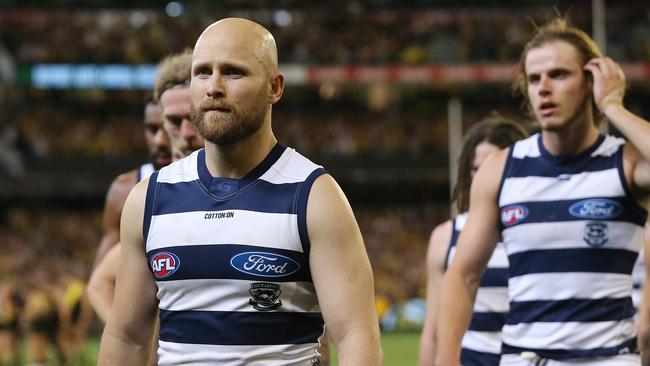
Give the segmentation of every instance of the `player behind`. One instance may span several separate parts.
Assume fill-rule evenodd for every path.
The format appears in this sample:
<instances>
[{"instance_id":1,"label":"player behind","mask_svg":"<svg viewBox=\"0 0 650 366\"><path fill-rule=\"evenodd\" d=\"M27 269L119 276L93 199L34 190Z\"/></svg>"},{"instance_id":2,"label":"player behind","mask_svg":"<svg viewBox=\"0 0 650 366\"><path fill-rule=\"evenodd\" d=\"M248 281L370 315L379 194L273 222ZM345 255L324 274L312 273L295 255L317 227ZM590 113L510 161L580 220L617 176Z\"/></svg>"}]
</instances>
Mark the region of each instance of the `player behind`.
<instances>
[{"instance_id":1,"label":"player behind","mask_svg":"<svg viewBox=\"0 0 650 366\"><path fill-rule=\"evenodd\" d=\"M420 366L433 366L435 358L437 306L440 294L440 282L447 267L453 257L456 242L466 220L469 203L469 194L472 177L487 156L502 149L527 136L526 130L518 124L499 115L486 118L471 127L466 136L459 159L458 170L458 180L453 193L453 199L456 203L459 214L454 218L436 226L431 235L428 248L426 264L427 278L427 314L421 337L419 362ZM499 243L488 264L488 268L482 278L478 292L471 323L462 340L461 363L465 365L498 365L501 345L501 331L508 308L507 285L507 255Z\"/></svg>"},{"instance_id":2,"label":"player behind","mask_svg":"<svg viewBox=\"0 0 650 366\"><path fill-rule=\"evenodd\" d=\"M602 55L596 44L584 32L570 26L562 19L557 19L539 29L525 47L520 60L519 89L525 97L529 109L541 126L541 132L516 143L510 149L491 155L482 165L473 180L468 220L460 236L454 260L444 276L441 287L438 329L437 360L438 365L459 365L461 339L469 324L474 298L482 275L497 242L501 238L509 258L508 285L510 308L503 331L501 365L636 365L640 364L633 317L631 272L643 242L643 227L648 213L639 203L650 187L650 124L624 108L625 77L618 63ZM598 133L597 122L605 116L628 140Z\"/></svg>"},{"instance_id":3,"label":"player behind","mask_svg":"<svg viewBox=\"0 0 650 366\"><path fill-rule=\"evenodd\" d=\"M163 124L161 109L153 99L149 98L145 102L144 118L143 123L145 140L150 157L150 162L128 172L122 174L114 179L107 193L103 217L104 231L95 260L95 266L119 240L120 219L124 203L131 189L140 181L156 170L171 163L171 155L168 137L162 128Z\"/></svg>"}]
</instances>

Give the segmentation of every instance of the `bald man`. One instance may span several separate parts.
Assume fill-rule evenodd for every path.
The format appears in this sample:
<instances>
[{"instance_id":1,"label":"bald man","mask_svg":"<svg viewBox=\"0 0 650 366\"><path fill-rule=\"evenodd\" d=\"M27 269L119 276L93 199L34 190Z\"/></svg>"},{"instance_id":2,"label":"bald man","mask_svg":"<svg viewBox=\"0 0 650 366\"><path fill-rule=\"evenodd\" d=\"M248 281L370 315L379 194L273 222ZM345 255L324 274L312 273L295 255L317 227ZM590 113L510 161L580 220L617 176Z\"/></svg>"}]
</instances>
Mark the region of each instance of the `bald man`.
<instances>
[{"instance_id":1,"label":"bald man","mask_svg":"<svg viewBox=\"0 0 650 366\"><path fill-rule=\"evenodd\" d=\"M99 365L146 365L157 310L160 309L159 365L319 365L317 346L325 325L339 353L339 365L380 365L383 361L374 302L372 271L355 218L344 194L334 180L319 166L276 141L271 126L271 106L280 100L284 87L284 77L278 70L276 45L272 35L260 25L247 20L229 18L212 24L199 37L193 53L191 86L192 121L205 142L205 148L161 170L136 186L127 200L122 218L122 255L114 307L101 344Z\"/></svg>"}]
</instances>

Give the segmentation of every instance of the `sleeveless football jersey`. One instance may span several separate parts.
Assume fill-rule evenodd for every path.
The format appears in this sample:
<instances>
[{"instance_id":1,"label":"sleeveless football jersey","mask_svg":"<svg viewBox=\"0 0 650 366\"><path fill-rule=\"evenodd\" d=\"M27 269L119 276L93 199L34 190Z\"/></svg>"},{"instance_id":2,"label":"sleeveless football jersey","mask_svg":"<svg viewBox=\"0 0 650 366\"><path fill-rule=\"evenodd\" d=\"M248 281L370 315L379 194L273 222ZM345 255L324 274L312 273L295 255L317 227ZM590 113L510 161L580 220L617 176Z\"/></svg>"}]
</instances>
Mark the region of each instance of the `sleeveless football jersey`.
<instances>
[{"instance_id":1,"label":"sleeveless football jersey","mask_svg":"<svg viewBox=\"0 0 650 366\"><path fill-rule=\"evenodd\" d=\"M515 144L511 149L505 168L498 200L501 218L503 243L508 254L510 310L503 331L503 354L527 353L550 359L562 359L613 355L634 352L636 347L634 312L631 298L632 284L631 274L643 241L643 227L648 213L632 199L623 171L623 140L612 136L600 136L593 146L577 156L565 157L553 156L543 147L541 135L537 134Z\"/></svg>"},{"instance_id":2,"label":"sleeveless football jersey","mask_svg":"<svg viewBox=\"0 0 650 366\"><path fill-rule=\"evenodd\" d=\"M139 182L151 176L151 175L155 170L155 169L152 163L146 163L141 165L138 169L137 174L138 172L137 181Z\"/></svg>"},{"instance_id":3,"label":"sleeveless football jersey","mask_svg":"<svg viewBox=\"0 0 650 366\"><path fill-rule=\"evenodd\" d=\"M472 318L468 329L463 337L461 345L461 365L489 366L499 364L501 349L501 330L504 324L508 310L508 300L507 277L508 259L502 244L498 243L489 261L478 288L474 305ZM467 213L461 213L452 220L453 231L446 263L448 268L455 254L457 240L467 220Z\"/></svg>"},{"instance_id":4,"label":"sleeveless football jersey","mask_svg":"<svg viewBox=\"0 0 650 366\"><path fill-rule=\"evenodd\" d=\"M324 325L309 268L309 242L306 226L306 210L308 194L315 179L323 173L322 169L293 150L278 144L260 164L242 179L221 179L212 177L205 164L205 150L200 150L152 175L148 187L145 210L144 235L149 266L157 283L160 315L159 365L312 365L318 361L317 349Z\"/></svg>"}]
</instances>

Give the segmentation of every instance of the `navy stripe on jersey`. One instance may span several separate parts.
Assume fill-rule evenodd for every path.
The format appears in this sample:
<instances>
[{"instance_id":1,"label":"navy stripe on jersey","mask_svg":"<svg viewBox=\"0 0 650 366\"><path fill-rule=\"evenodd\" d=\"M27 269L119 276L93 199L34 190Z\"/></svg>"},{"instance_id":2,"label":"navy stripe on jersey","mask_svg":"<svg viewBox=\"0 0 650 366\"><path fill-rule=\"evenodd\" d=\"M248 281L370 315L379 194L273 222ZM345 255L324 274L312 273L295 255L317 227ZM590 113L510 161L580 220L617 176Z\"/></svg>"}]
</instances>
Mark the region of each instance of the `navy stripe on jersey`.
<instances>
[{"instance_id":1,"label":"navy stripe on jersey","mask_svg":"<svg viewBox=\"0 0 650 366\"><path fill-rule=\"evenodd\" d=\"M147 188L145 204L144 212L143 229L143 235L144 243L146 243L149 230L154 209L154 204L157 200L155 197L157 190L156 191L157 183L158 171L155 171L150 177Z\"/></svg>"},{"instance_id":2,"label":"navy stripe on jersey","mask_svg":"<svg viewBox=\"0 0 650 366\"><path fill-rule=\"evenodd\" d=\"M638 353L637 338L633 336L633 338L625 341L619 345L611 347L604 347L592 349L545 349L523 348L512 346L505 343L502 344L502 354L520 354L523 352L533 352L542 358L554 359L559 360L563 359L587 357L608 356L619 354L620 350L629 353Z\"/></svg>"},{"instance_id":3,"label":"navy stripe on jersey","mask_svg":"<svg viewBox=\"0 0 650 366\"><path fill-rule=\"evenodd\" d=\"M160 309L160 341L193 344L230 345L262 345L315 343L322 334L324 321L320 313L255 312L184 311L170 311ZM273 330L266 332L260 332L261 329Z\"/></svg>"},{"instance_id":4,"label":"navy stripe on jersey","mask_svg":"<svg viewBox=\"0 0 650 366\"><path fill-rule=\"evenodd\" d=\"M638 255L636 252L620 249L615 249L599 248L595 249L589 248L573 248L569 249L532 250L513 254L509 256L509 274L511 278L518 276L534 273L582 272L599 273L610 273L629 274L634 266Z\"/></svg>"},{"instance_id":5,"label":"navy stripe on jersey","mask_svg":"<svg viewBox=\"0 0 650 366\"><path fill-rule=\"evenodd\" d=\"M196 211L215 211L236 209L270 213L279 213L296 214L296 209L294 199L297 191L300 187L300 183L274 184L261 179L245 188L247 194L237 194L221 199L207 195L203 187L196 189L192 186L199 185L199 181L183 182L171 184L167 183L160 183L158 189L158 195L167 199L158 201L158 205L154 211L155 215L169 214ZM243 193L243 190L238 192Z\"/></svg>"},{"instance_id":6,"label":"navy stripe on jersey","mask_svg":"<svg viewBox=\"0 0 650 366\"><path fill-rule=\"evenodd\" d=\"M508 268L487 268L484 273L480 281L480 287L508 287Z\"/></svg>"},{"instance_id":7,"label":"navy stripe on jersey","mask_svg":"<svg viewBox=\"0 0 650 366\"><path fill-rule=\"evenodd\" d=\"M643 226L647 218L647 213L639 209L637 205L633 203L625 197L591 197L578 199L546 201L518 202L512 205L508 205L500 207L501 212L502 210L512 206L524 206L527 210L526 216L518 219L513 225L508 225L507 227L530 223L565 222L591 220L621 221L628 222ZM610 209L614 208L611 214L597 212L593 214L581 215L578 211L580 204L589 201L593 201L610 202Z\"/></svg>"},{"instance_id":8,"label":"navy stripe on jersey","mask_svg":"<svg viewBox=\"0 0 650 366\"><path fill-rule=\"evenodd\" d=\"M631 297L619 298L583 299L574 299L551 301L546 301L542 300L534 301L510 302L510 311L507 317L507 324L511 325L523 323L542 322L585 322L618 321L630 318L634 316L634 309Z\"/></svg>"},{"instance_id":9,"label":"navy stripe on jersey","mask_svg":"<svg viewBox=\"0 0 650 366\"><path fill-rule=\"evenodd\" d=\"M500 354L495 354L470 350L462 347L460 357L461 365L482 366L498 366L500 362Z\"/></svg>"},{"instance_id":10,"label":"navy stripe on jersey","mask_svg":"<svg viewBox=\"0 0 650 366\"><path fill-rule=\"evenodd\" d=\"M163 278L156 278L157 281L166 281L196 279L228 279L258 281L269 281L280 282L301 281L312 282L304 254L296 251L273 248L242 245L193 245L189 246L177 246L160 248L147 252L149 269L154 273L151 258L160 253L171 253L177 256L180 262L174 272ZM278 255L287 257L292 260L272 261L264 258L256 265L249 261L249 265L255 267L259 265L264 266L269 264L274 265L287 263L284 269L292 274L279 276L272 270L266 270L267 275L254 274L254 270L243 271L236 268L231 264L231 259L242 253L267 253L269 258Z\"/></svg>"},{"instance_id":11,"label":"navy stripe on jersey","mask_svg":"<svg viewBox=\"0 0 650 366\"><path fill-rule=\"evenodd\" d=\"M554 164L538 157L528 157L512 159L512 163L510 164L507 177L526 177L530 176L537 177L557 177L561 175L572 175L587 172L604 171L602 170L612 169L617 167L616 160L611 159L611 157L604 156L592 157L588 155L584 156L582 154L575 158L568 158L560 163Z\"/></svg>"},{"instance_id":12,"label":"navy stripe on jersey","mask_svg":"<svg viewBox=\"0 0 650 366\"><path fill-rule=\"evenodd\" d=\"M325 173L324 168L318 168L312 172L302 184L299 192L298 199L297 217L299 236L300 236L303 252L306 253L306 257L309 258L310 246L310 242L307 229L307 204L310 192L314 182L316 179Z\"/></svg>"},{"instance_id":13,"label":"navy stripe on jersey","mask_svg":"<svg viewBox=\"0 0 650 366\"><path fill-rule=\"evenodd\" d=\"M489 332L500 332L506 322L506 313L500 313L474 312L471 319L470 324L468 329L472 331Z\"/></svg>"}]
</instances>

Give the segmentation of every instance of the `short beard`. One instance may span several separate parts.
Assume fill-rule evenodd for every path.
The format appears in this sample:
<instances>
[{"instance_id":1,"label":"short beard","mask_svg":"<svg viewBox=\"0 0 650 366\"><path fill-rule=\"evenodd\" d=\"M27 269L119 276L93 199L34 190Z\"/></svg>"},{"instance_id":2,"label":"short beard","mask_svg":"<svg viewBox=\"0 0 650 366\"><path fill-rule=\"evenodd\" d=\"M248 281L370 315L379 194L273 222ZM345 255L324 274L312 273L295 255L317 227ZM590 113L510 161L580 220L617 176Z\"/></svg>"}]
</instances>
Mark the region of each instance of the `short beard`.
<instances>
[{"instance_id":1,"label":"short beard","mask_svg":"<svg viewBox=\"0 0 650 366\"><path fill-rule=\"evenodd\" d=\"M195 127L200 135L206 140L219 145L232 145L257 132L262 126L269 107L266 103L259 103L253 108L245 112L239 113L234 109L229 106L230 112L225 113L221 112L214 113L212 117L207 117L205 112L192 103L191 108L191 118Z\"/></svg>"}]
</instances>

